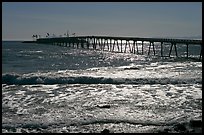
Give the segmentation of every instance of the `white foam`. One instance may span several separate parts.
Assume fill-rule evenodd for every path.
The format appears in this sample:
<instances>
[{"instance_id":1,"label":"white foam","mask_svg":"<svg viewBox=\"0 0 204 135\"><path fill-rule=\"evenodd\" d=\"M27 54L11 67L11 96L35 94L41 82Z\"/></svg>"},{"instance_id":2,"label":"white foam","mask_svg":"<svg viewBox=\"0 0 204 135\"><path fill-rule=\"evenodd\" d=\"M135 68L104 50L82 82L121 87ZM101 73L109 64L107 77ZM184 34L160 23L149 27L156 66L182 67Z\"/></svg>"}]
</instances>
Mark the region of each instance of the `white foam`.
<instances>
[{"instance_id":1,"label":"white foam","mask_svg":"<svg viewBox=\"0 0 204 135\"><path fill-rule=\"evenodd\" d=\"M3 83L7 83L10 84L14 83L18 84L27 83L31 85L32 84L46 84L43 88L43 89L48 90L53 89L57 89L57 85L53 85L49 86L48 84L55 84L60 83L58 84L64 83L62 84L69 83L84 83L82 82L88 83L92 83L90 82L97 83L95 82L100 83L104 82L104 79L109 79L109 78L116 82L118 81L115 79L123 79L122 83L128 82L129 83L134 82L134 79L143 79L145 82L145 79L150 80L146 82L156 81L155 80L160 78L162 83L168 83L164 78L168 78L169 80L167 81L172 81L176 82L177 80L182 82L186 79L192 82L201 82L201 78L202 72L201 68L193 68L197 65L196 64L184 62L185 63L179 63L175 62L169 63L167 62L160 65L159 61L146 66L142 65L130 64L129 66L111 67L103 67L93 68L85 70L62 70L55 72L48 72L40 73L40 72L20 75L15 75L7 74L3 75ZM102 78L99 81L98 78ZM38 88L32 88L34 90ZM157 80L158 84L160 82ZM112 81L107 82L108 83Z\"/></svg>"},{"instance_id":2,"label":"white foam","mask_svg":"<svg viewBox=\"0 0 204 135\"><path fill-rule=\"evenodd\" d=\"M52 90L59 88L60 87L56 84L50 85L46 84L48 85L40 84L41 85L35 84L37 85L24 85L22 86L32 91L44 91L49 93L51 89Z\"/></svg>"}]
</instances>

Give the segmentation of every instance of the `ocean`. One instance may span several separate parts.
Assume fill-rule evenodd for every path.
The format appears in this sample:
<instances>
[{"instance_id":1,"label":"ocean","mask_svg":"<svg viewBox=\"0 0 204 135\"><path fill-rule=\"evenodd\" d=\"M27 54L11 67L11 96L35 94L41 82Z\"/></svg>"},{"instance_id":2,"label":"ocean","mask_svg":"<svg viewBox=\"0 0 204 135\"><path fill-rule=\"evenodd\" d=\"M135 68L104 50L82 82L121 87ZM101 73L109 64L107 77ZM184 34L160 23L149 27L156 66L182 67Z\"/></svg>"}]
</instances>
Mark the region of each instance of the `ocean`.
<instances>
[{"instance_id":1,"label":"ocean","mask_svg":"<svg viewBox=\"0 0 204 135\"><path fill-rule=\"evenodd\" d=\"M160 57L159 47L156 47L156 56L151 55L147 56L148 46L146 46L144 55L139 54L112 52L98 50L74 48L50 45L37 44L33 43L22 43L19 41L2 41L2 133L99 133L103 132L118 133L138 133L177 132L201 132L201 128L199 124L202 118L202 62L193 59ZM199 58L200 52L200 46L189 46L189 55L193 58ZM185 56L185 46L178 46L179 56ZM163 54L167 55L170 46L167 44Z\"/></svg>"}]
</instances>

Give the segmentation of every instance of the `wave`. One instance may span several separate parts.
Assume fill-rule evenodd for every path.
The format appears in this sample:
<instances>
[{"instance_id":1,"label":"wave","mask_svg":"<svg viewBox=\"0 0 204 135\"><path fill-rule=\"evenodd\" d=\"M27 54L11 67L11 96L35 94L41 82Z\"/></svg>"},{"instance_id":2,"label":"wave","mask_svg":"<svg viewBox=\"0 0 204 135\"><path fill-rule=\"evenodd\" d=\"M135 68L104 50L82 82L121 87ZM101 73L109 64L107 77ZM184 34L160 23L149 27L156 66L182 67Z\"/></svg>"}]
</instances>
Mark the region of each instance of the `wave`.
<instances>
[{"instance_id":1,"label":"wave","mask_svg":"<svg viewBox=\"0 0 204 135\"><path fill-rule=\"evenodd\" d=\"M44 84L69 84L189 84L196 83L201 84L202 82L202 78L110 78L103 77L83 76L68 76L46 75L48 76L42 75L38 75L30 74L24 75L14 74L8 74L8 73L2 75L2 84L15 85L25 85Z\"/></svg>"}]
</instances>

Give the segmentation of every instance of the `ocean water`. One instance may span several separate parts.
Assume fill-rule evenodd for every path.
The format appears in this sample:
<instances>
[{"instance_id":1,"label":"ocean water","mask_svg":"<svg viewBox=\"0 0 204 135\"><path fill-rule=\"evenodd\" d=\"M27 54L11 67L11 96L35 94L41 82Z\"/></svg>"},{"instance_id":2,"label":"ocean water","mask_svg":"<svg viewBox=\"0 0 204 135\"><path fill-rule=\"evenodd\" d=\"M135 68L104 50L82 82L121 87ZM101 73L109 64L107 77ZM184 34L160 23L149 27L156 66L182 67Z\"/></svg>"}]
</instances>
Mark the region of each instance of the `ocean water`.
<instances>
[{"instance_id":1,"label":"ocean water","mask_svg":"<svg viewBox=\"0 0 204 135\"><path fill-rule=\"evenodd\" d=\"M2 132L14 132L25 133L23 132L48 133L99 133L105 129L113 133L149 133L161 131L162 129L169 128L169 132L181 132L183 131L170 129L181 123L189 123L189 121L202 118L202 62L192 59L159 57L159 47L156 46L156 56L147 56L148 46L145 46L145 51L144 55L140 55L129 53L112 52L96 50L80 49L58 46L38 44L32 44L10 41L2 41ZM189 53L192 58L199 58L200 46L189 46ZM185 46L178 46L179 56L185 56ZM169 45L165 46L164 54L168 54Z\"/></svg>"}]
</instances>

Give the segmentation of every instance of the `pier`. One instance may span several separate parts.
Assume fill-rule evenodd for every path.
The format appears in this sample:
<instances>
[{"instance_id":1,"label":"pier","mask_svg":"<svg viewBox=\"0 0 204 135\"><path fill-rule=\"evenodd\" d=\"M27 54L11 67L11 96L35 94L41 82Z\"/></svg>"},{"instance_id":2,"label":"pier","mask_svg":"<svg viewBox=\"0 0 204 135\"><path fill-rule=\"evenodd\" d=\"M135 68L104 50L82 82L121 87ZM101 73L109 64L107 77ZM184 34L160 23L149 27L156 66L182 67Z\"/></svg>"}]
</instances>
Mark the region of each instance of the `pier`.
<instances>
[{"instance_id":1,"label":"pier","mask_svg":"<svg viewBox=\"0 0 204 135\"><path fill-rule=\"evenodd\" d=\"M156 55L156 52L155 45L160 46L159 49L159 56L164 57L171 57L173 49L177 58L178 56L178 51L177 47L180 45L185 45L186 47L185 57L189 59L189 45L199 45L200 47L199 58L197 59L201 60L202 56L202 40L179 39L163 38L150 38L130 37L120 37L100 36L78 36L76 37L68 37L48 38L40 38L36 40L36 43L43 44L47 44L63 46L70 47L78 48L82 48L98 50L116 52L126 53L127 51L131 53L144 55L144 46L148 46L148 50L147 55ZM164 53L164 48L165 44L170 46L169 52L165 54ZM140 48L139 50L139 46L140 44Z\"/></svg>"}]
</instances>

